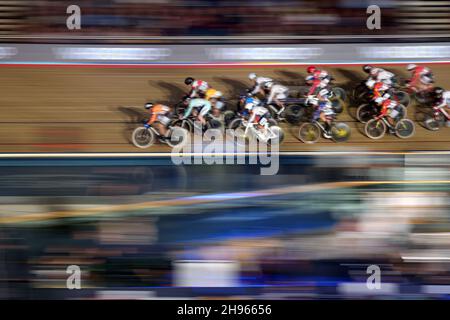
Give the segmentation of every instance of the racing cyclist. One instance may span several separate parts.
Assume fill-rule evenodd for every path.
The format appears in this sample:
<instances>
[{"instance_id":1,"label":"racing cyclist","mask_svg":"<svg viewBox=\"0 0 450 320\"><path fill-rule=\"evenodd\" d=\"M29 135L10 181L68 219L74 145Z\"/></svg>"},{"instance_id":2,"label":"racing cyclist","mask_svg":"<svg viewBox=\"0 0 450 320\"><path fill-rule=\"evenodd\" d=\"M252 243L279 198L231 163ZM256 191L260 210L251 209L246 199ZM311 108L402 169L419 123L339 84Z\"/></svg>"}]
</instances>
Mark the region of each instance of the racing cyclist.
<instances>
[{"instance_id":1,"label":"racing cyclist","mask_svg":"<svg viewBox=\"0 0 450 320\"><path fill-rule=\"evenodd\" d=\"M249 119L249 124L253 123L257 124L257 129L260 130L266 130L269 126L268 118L270 117L270 113L268 109L258 104L257 105L257 101L253 101L255 102L250 102L245 104L245 109L248 110L250 116Z\"/></svg>"},{"instance_id":2,"label":"racing cyclist","mask_svg":"<svg viewBox=\"0 0 450 320\"><path fill-rule=\"evenodd\" d=\"M267 83L274 82L274 80L270 78L266 77L259 76L258 77L256 73L250 73L248 77L253 83L253 87L249 91L250 95L255 95L259 93L263 95L264 95L264 88Z\"/></svg>"},{"instance_id":3,"label":"racing cyclist","mask_svg":"<svg viewBox=\"0 0 450 320\"><path fill-rule=\"evenodd\" d=\"M320 90L318 94L314 96L315 95L311 95L307 97L307 102L314 106L313 121L323 120L322 121L324 124L324 130L325 128L324 137L330 139L332 136L330 130L331 129L332 117L329 117L335 114L331 103L329 99L331 98L332 94L330 90L325 88Z\"/></svg>"},{"instance_id":4,"label":"racing cyclist","mask_svg":"<svg viewBox=\"0 0 450 320\"><path fill-rule=\"evenodd\" d=\"M412 74L411 78L406 82L408 82L407 86L416 92L428 90L432 89L432 84L434 81L434 76L431 70L424 66L420 66L413 64L408 64L407 68Z\"/></svg>"},{"instance_id":5,"label":"racing cyclist","mask_svg":"<svg viewBox=\"0 0 450 320\"><path fill-rule=\"evenodd\" d=\"M328 85L332 78L330 74L327 71L319 69L314 66L309 66L307 69L308 76L305 78L307 84L313 85L315 81L319 80L319 84L321 84L322 88L326 87Z\"/></svg>"},{"instance_id":6,"label":"racing cyclist","mask_svg":"<svg viewBox=\"0 0 450 320\"><path fill-rule=\"evenodd\" d=\"M209 88L209 84L205 81L199 80L195 80L195 79L191 77L187 77L184 83L189 86L191 86L191 89L187 96L187 97L192 98L197 98L199 94L205 94L206 92Z\"/></svg>"},{"instance_id":7,"label":"racing cyclist","mask_svg":"<svg viewBox=\"0 0 450 320\"><path fill-rule=\"evenodd\" d=\"M223 99L222 101L223 96L222 92L217 90L213 88L209 88L206 92L205 97L205 99L209 101L211 103L212 111L212 115L215 117L219 117L223 109L224 105Z\"/></svg>"},{"instance_id":8,"label":"racing cyclist","mask_svg":"<svg viewBox=\"0 0 450 320\"><path fill-rule=\"evenodd\" d=\"M268 98L266 103L269 105L273 103L280 108L277 113L279 116L284 110L285 109L284 104L281 100L285 99L287 98L289 93L289 89L283 85L277 84L272 83L274 82L270 82L265 84L265 91L268 95Z\"/></svg>"},{"instance_id":9,"label":"racing cyclist","mask_svg":"<svg viewBox=\"0 0 450 320\"><path fill-rule=\"evenodd\" d=\"M191 99L183 115L180 115L180 119L187 119L191 114L192 113L195 117L202 125L206 125L206 121L205 117L209 112L210 111L212 106L210 102L206 99L205 100L205 95L204 95L200 93L198 98Z\"/></svg>"},{"instance_id":10,"label":"racing cyclist","mask_svg":"<svg viewBox=\"0 0 450 320\"><path fill-rule=\"evenodd\" d=\"M399 115L399 111L397 110L398 102L395 101L388 98L381 102L381 109L379 114L377 117L378 119L386 116L387 120L392 127L395 127L395 122L397 118ZM389 128L390 133L393 133L393 129Z\"/></svg>"},{"instance_id":11,"label":"racing cyclist","mask_svg":"<svg viewBox=\"0 0 450 320\"><path fill-rule=\"evenodd\" d=\"M165 105L161 104L154 104L149 102L145 104L145 109L149 110L150 116L148 121L143 125L147 128L152 126L156 129L159 134L161 139L164 140L168 138L169 131L168 126L171 120L171 112L172 114L171 108Z\"/></svg>"},{"instance_id":12,"label":"racing cyclist","mask_svg":"<svg viewBox=\"0 0 450 320\"><path fill-rule=\"evenodd\" d=\"M434 99L433 108L436 109L445 108L446 110L446 114L450 114L450 91L445 91L442 87L438 87L434 89ZM446 126L450 128L450 121L448 117L447 116Z\"/></svg>"},{"instance_id":13,"label":"racing cyclist","mask_svg":"<svg viewBox=\"0 0 450 320\"><path fill-rule=\"evenodd\" d=\"M366 82L366 86L370 89L372 89L376 82L382 82L391 87L392 87L394 83L394 79L395 75L392 73L381 68L370 66L372 65L366 65L362 67L364 71L365 72L369 74L369 76Z\"/></svg>"}]
</instances>

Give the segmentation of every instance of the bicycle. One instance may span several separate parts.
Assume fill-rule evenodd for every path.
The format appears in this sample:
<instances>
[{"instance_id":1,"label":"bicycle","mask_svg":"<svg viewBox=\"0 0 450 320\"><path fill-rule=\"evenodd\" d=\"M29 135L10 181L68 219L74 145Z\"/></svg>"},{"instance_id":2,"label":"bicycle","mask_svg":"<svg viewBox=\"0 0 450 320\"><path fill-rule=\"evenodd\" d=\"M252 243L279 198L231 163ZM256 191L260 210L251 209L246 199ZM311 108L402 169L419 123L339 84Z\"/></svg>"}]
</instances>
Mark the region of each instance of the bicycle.
<instances>
[{"instance_id":1,"label":"bicycle","mask_svg":"<svg viewBox=\"0 0 450 320\"><path fill-rule=\"evenodd\" d=\"M301 141L308 144L312 144L317 142L320 139L321 133L326 134L327 131L323 125L317 120L312 120L314 121L304 123L299 127L299 131L298 136ZM330 128L329 132L331 135L330 139L336 142L344 142L349 140L351 133L351 129L346 123L340 122L334 123L335 116L327 116L328 120L331 120Z\"/></svg>"},{"instance_id":2,"label":"bicycle","mask_svg":"<svg viewBox=\"0 0 450 320\"><path fill-rule=\"evenodd\" d=\"M386 119L386 115L382 116L378 116L368 121L365 126L365 134L370 138L375 140L380 139L384 136L387 130L389 129L389 132L394 133L398 137L404 139L411 137L415 132L415 127L414 122L408 119L400 119L393 125Z\"/></svg>"},{"instance_id":3,"label":"bicycle","mask_svg":"<svg viewBox=\"0 0 450 320\"><path fill-rule=\"evenodd\" d=\"M157 138L160 142L168 145L173 148L176 147L181 147L187 143L188 139L188 133L184 128L168 126L169 133L167 137L161 136L157 130L152 126L147 124L137 128L133 131L132 136L132 141L135 146L142 149L150 147L154 144Z\"/></svg>"}]
</instances>

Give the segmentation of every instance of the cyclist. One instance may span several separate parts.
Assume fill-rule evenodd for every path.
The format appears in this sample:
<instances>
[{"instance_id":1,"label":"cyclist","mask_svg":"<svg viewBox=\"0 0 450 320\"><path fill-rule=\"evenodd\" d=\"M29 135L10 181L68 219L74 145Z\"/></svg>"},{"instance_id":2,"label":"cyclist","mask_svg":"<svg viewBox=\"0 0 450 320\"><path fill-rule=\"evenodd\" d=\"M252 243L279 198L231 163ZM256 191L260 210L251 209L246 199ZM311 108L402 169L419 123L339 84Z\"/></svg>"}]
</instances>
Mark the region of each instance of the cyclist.
<instances>
[{"instance_id":1,"label":"cyclist","mask_svg":"<svg viewBox=\"0 0 450 320\"><path fill-rule=\"evenodd\" d=\"M412 73L412 77L407 82L408 87L417 92L420 91L428 90L432 88L432 84L434 81L434 76L431 70L424 66L420 66L413 64L408 64L407 69L409 71Z\"/></svg>"},{"instance_id":2,"label":"cyclist","mask_svg":"<svg viewBox=\"0 0 450 320\"><path fill-rule=\"evenodd\" d=\"M143 125L147 128L152 126L156 129L159 134L161 139L166 139L169 133L168 126L170 124L171 112L172 114L171 108L165 105L161 104L154 104L149 102L145 104L145 109L149 110L150 116L149 120Z\"/></svg>"},{"instance_id":3,"label":"cyclist","mask_svg":"<svg viewBox=\"0 0 450 320\"><path fill-rule=\"evenodd\" d=\"M258 101L252 101L254 102L249 102L245 104L245 109L248 110L250 116L249 119L249 123L255 123L257 124L257 128L260 130L264 129L265 130L269 127L268 118L270 117L270 113L268 109L258 104Z\"/></svg>"},{"instance_id":4,"label":"cyclist","mask_svg":"<svg viewBox=\"0 0 450 320\"><path fill-rule=\"evenodd\" d=\"M206 121L205 117L209 112L211 109L211 102L210 102L206 99L204 94L199 93L198 95L199 97L190 100L187 108L182 116L180 116L180 119L186 119L192 114L194 115L196 120L200 121L201 125L206 125Z\"/></svg>"},{"instance_id":5,"label":"cyclist","mask_svg":"<svg viewBox=\"0 0 450 320\"><path fill-rule=\"evenodd\" d=\"M192 87L187 97L192 98L197 98L200 93L205 94L209 87L209 84L205 81L199 80L195 80L195 79L191 77L187 77L185 80L185 84Z\"/></svg>"},{"instance_id":6,"label":"cyclist","mask_svg":"<svg viewBox=\"0 0 450 320\"><path fill-rule=\"evenodd\" d=\"M314 66L309 66L306 70L308 74L308 75L305 80L307 84L311 84L316 80L320 80L322 83L324 88L330 82L332 78L330 74L327 71L319 69Z\"/></svg>"},{"instance_id":7,"label":"cyclist","mask_svg":"<svg viewBox=\"0 0 450 320\"><path fill-rule=\"evenodd\" d=\"M280 114L284 111L284 104L281 100L288 98L289 90L287 87L277 84L272 83L274 82L270 82L265 84L265 91L268 95L267 104L269 105L273 103L280 108L277 112L278 116Z\"/></svg>"},{"instance_id":8,"label":"cyclist","mask_svg":"<svg viewBox=\"0 0 450 320\"><path fill-rule=\"evenodd\" d=\"M450 111L450 91L446 91L442 88L438 87L433 90L434 95L434 99L433 108L436 109L445 108L447 109L446 113L448 114ZM447 117L446 126L450 128L450 119L449 121Z\"/></svg>"},{"instance_id":9,"label":"cyclist","mask_svg":"<svg viewBox=\"0 0 450 320\"><path fill-rule=\"evenodd\" d=\"M209 101L211 103L212 111L212 115L215 117L221 116L220 115L224 107L223 96L222 92L212 88L210 88L206 91L205 98L205 99Z\"/></svg>"},{"instance_id":10,"label":"cyclist","mask_svg":"<svg viewBox=\"0 0 450 320\"><path fill-rule=\"evenodd\" d=\"M307 102L314 106L313 121L317 121L320 119L324 123L324 127L325 131L323 136L328 139L332 137L330 130L331 129L332 117L335 113L333 109L332 105L329 99L331 98L332 94L330 90L325 88L320 90L316 96L312 95L307 97Z\"/></svg>"},{"instance_id":11,"label":"cyclist","mask_svg":"<svg viewBox=\"0 0 450 320\"><path fill-rule=\"evenodd\" d=\"M376 82L373 87L372 94L372 100L379 105L381 105L383 101L389 98L391 96L388 92L390 88L390 87L383 82Z\"/></svg>"},{"instance_id":12,"label":"cyclist","mask_svg":"<svg viewBox=\"0 0 450 320\"><path fill-rule=\"evenodd\" d=\"M366 82L366 86L370 89L372 89L376 82L382 82L391 87L393 84L395 75L392 73L381 68L370 66L372 65L366 65L362 67L364 71L365 72L369 74L369 76Z\"/></svg>"},{"instance_id":13,"label":"cyclist","mask_svg":"<svg viewBox=\"0 0 450 320\"><path fill-rule=\"evenodd\" d=\"M381 109L379 114L377 117L378 119L386 116L387 120L392 127L395 127L395 120L396 122L398 115L399 117L399 112L397 109L397 105L398 107L399 103L395 101L388 98L381 102ZM389 128L390 133L393 133L393 129Z\"/></svg>"},{"instance_id":14,"label":"cyclist","mask_svg":"<svg viewBox=\"0 0 450 320\"><path fill-rule=\"evenodd\" d=\"M260 106L262 105L260 100L256 97L251 96L247 96L244 101L243 103L244 107L241 113L241 115L245 117L249 116L250 113L249 112L251 107L256 106Z\"/></svg>"},{"instance_id":15,"label":"cyclist","mask_svg":"<svg viewBox=\"0 0 450 320\"><path fill-rule=\"evenodd\" d=\"M257 74L255 73L250 73L248 77L253 82L253 86L249 91L250 95L255 95L259 93L264 95L264 91L263 90L266 84L270 82L274 82L273 79L266 77L257 76Z\"/></svg>"}]
</instances>

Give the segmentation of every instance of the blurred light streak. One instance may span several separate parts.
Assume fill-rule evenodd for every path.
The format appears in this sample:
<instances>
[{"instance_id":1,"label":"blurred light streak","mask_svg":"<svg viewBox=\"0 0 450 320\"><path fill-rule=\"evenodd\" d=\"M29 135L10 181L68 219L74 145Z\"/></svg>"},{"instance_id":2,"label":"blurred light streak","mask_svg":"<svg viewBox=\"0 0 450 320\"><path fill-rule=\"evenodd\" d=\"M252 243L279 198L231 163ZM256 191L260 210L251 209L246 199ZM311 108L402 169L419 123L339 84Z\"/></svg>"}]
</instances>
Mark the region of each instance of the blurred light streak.
<instances>
[{"instance_id":1,"label":"blurred light streak","mask_svg":"<svg viewBox=\"0 0 450 320\"><path fill-rule=\"evenodd\" d=\"M162 207L181 206L218 202L224 200L223 198L215 199L214 197L210 198L194 198L190 197L186 198L182 197L177 199L145 202L130 204L103 206L74 211L58 211L43 213L26 214L18 216L4 214L0 219L0 224L6 224L36 221L60 218L87 216L98 214L105 214L115 212L121 212L129 210L134 210L158 208ZM429 184L450 184L450 180L387 180L385 181L357 181L335 182L283 187L256 191L251 193L243 192L234 193L227 196L226 200L231 200L230 196L236 199L279 195L293 193L302 193L352 187L380 185L384 184L388 185Z\"/></svg>"}]
</instances>

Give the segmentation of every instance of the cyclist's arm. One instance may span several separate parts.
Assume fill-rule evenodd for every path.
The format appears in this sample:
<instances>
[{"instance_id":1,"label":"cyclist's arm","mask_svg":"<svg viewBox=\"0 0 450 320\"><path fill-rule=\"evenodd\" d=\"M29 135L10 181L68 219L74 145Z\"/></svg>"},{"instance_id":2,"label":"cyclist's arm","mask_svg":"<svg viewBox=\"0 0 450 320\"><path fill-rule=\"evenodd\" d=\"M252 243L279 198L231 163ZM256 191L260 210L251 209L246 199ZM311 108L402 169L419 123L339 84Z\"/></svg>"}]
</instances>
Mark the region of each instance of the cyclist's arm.
<instances>
[{"instance_id":1,"label":"cyclist's arm","mask_svg":"<svg viewBox=\"0 0 450 320\"><path fill-rule=\"evenodd\" d=\"M275 90L271 90L269 97L267 101L267 104L271 104L273 99L274 99L275 95L276 95Z\"/></svg>"},{"instance_id":2,"label":"cyclist's arm","mask_svg":"<svg viewBox=\"0 0 450 320\"><path fill-rule=\"evenodd\" d=\"M190 94L189 92L189 97L192 98L196 96L197 95L197 91L195 89L191 89Z\"/></svg>"},{"instance_id":3,"label":"cyclist's arm","mask_svg":"<svg viewBox=\"0 0 450 320\"><path fill-rule=\"evenodd\" d=\"M258 94L256 93L260 92L261 88L261 85L258 83L256 83L253 88L253 89L250 93L253 95Z\"/></svg>"},{"instance_id":4,"label":"cyclist's arm","mask_svg":"<svg viewBox=\"0 0 450 320\"><path fill-rule=\"evenodd\" d=\"M149 125L150 125L154 122L155 122L156 119L158 114L155 112L151 112L150 115L150 117L147 123Z\"/></svg>"},{"instance_id":5,"label":"cyclist's arm","mask_svg":"<svg viewBox=\"0 0 450 320\"><path fill-rule=\"evenodd\" d=\"M446 100L444 98L442 102L443 103L441 103L438 105L436 105L436 108L441 108L446 106L447 104Z\"/></svg>"}]
</instances>

